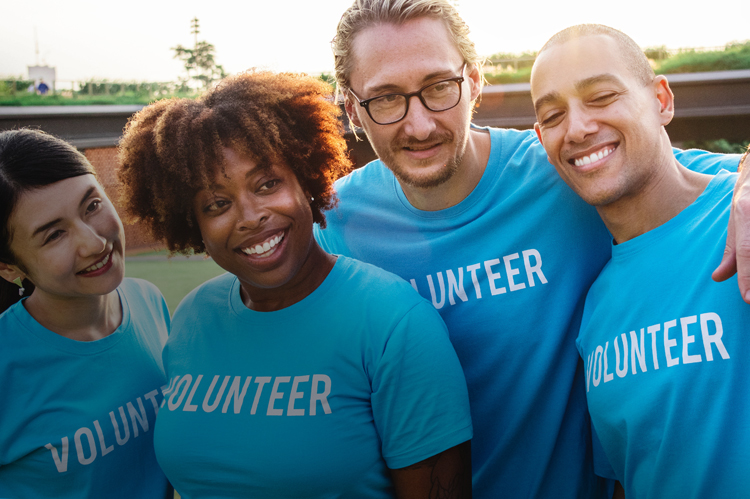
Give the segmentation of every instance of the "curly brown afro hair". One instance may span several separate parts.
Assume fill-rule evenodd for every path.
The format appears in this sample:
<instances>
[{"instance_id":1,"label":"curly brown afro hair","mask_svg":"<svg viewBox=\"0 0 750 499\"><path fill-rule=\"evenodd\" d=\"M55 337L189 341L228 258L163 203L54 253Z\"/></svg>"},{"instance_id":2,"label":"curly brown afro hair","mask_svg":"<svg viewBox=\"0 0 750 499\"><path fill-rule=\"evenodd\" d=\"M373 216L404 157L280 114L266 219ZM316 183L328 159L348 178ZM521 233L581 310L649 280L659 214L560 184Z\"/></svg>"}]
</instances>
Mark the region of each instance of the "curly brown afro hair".
<instances>
[{"instance_id":1,"label":"curly brown afro hair","mask_svg":"<svg viewBox=\"0 0 750 499\"><path fill-rule=\"evenodd\" d=\"M170 252L204 252L205 248L193 210L193 196L209 185L216 171L224 166L223 148L230 148L253 159L260 164L282 163L291 168L304 190L314 197L311 207L314 221L325 227L324 210L330 209L336 204L333 182L350 171L351 166L339 116L342 112L332 101L332 88L319 79L300 74L251 71L225 79L198 100L166 99L147 106L130 119L119 147L119 178L123 185L123 202L130 214L147 225L155 238L165 241Z\"/></svg>"}]
</instances>

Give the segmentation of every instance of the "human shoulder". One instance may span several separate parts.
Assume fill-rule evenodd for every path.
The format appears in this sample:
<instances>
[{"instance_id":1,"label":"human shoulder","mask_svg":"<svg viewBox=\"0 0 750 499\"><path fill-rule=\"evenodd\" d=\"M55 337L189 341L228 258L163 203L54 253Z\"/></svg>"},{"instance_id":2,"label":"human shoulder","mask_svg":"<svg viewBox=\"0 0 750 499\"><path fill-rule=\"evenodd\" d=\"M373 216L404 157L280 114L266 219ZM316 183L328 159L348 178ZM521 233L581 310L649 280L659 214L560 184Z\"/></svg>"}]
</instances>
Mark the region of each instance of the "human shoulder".
<instances>
[{"instance_id":1,"label":"human shoulder","mask_svg":"<svg viewBox=\"0 0 750 499\"><path fill-rule=\"evenodd\" d=\"M19 301L10 306L10 307L0 314L0 349L4 349L8 346L7 342L10 337L14 336L13 332L19 325L17 314L19 306L23 312L23 306L22 301Z\"/></svg>"},{"instance_id":2,"label":"human shoulder","mask_svg":"<svg viewBox=\"0 0 750 499\"><path fill-rule=\"evenodd\" d=\"M230 273L224 273L205 282L194 289L186 295L177 307L174 314L174 320L188 316L200 315L200 310L206 310L207 307L211 308L218 307L227 307L229 292L237 277Z\"/></svg>"},{"instance_id":3,"label":"human shoulder","mask_svg":"<svg viewBox=\"0 0 750 499\"><path fill-rule=\"evenodd\" d=\"M491 146L492 150L491 161L503 164L523 164L524 168L540 165L546 167L550 166L546 153L538 138L533 130L522 130L486 127L491 137ZM518 158L523 158L523 160L518 160Z\"/></svg>"},{"instance_id":4,"label":"human shoulder","mask_svg":"<svg viewBox=\"0 0 750 499\"><path fill-rule=\"evenodd\" d=\"M400 277L393 273L376 266L357 259L339 255L340 264L345 267L343 271L347 276L351 282L367 285L371 289L379 291L382 290L392 290L399 293L405 293L409 295L413 293L419 296L410 284Z\"/></svg>"},{"instance_id":5,"label":"human shoulder","mask_svg":"<svg viewBox=\"0 0 750 499\"><path fill-rule=\"evenodd\" d=\"M395 179L393 174L381 160L377 159L370 162L364 166L353 171L335 182L335 189L339 197L348 196L357 196L365 192L378 192L389 186L393 186Z\"/></svg>"},{"instance_id":6,"label":"human shoulder","mask_svg":"<svg viewBox=\"0 0 750 499\"><path fill-rule=\"evenodd\" d=\"M351 258L339 255L337 263L342 266L342 287L341 291L349 296L356 297L357 302L368 308L376 307L398 314L405 314L411 309L421 304L428 304L426 300L418 294L410 284L400 277L379 267Z\"/></svg>"},{"instance_id":7,"label":"human shoulder","mask_svg":"<svg viewBox=\"0 0 750 499\"><path fill-rule=\"evenodd\" d=\"M136 278L124 278L119 288L129 303L135 304L139 302L146 303L155 310L163 310L167 309L166 304L166 300L158 287L152 283L144 279Z\"/></svg>"},{"instance_id":8,"label":"human shoulder","mask_svg":"<svg viewBox=\"0 0 750 499\"><path fill-rule=\"evenodd\" d=\"M739 166L741 154L727 154L715 153L698 149L693 149L683 150L674 148L673 150L675 157L679 163L689 169L699 173L716 174L722 170L726 170L730 172L736 172Z\"/></svg>"},{"instance_id":9,"label":"human shoulder","mask_svg":"<svg viewBox=\"0 0 750 499\"><path fill-rule=\"evenodd\" d=\"M162 294L158 287L149 281L139 278L131 278L125 277L120 285L121 290L128 295L136 294L142 296L150 296L162 297Z\"/></svg>"}]
</instances>

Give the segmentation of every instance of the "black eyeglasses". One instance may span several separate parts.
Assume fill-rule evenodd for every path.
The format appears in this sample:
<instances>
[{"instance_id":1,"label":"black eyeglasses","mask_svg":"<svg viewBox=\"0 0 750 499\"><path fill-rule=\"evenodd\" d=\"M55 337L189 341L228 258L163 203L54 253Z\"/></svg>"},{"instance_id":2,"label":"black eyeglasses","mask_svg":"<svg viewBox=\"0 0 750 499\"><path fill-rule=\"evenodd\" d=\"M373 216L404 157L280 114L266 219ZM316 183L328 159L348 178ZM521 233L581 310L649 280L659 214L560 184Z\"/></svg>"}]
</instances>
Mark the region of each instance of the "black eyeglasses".
<instances>
[{"instance_id":1,"label":"black eyeglasses","mask_svg":"<svg viewBox=\"0 0 750 499\"><path fill-rule=\"evenodd\" d=\"M446 79L428 85L415 92L406 94L400 93L387 94L368 99L362 100L349 88L349 92L355 97L360 106L364 107L370 117L376 124L385 125L396 123L404 119L408 112L411 97L417 96L426 109L435 112L447 111L460 103L462 92L463 75L466 63L461 67L461 76Z\"/></svg>"}]
</instances>

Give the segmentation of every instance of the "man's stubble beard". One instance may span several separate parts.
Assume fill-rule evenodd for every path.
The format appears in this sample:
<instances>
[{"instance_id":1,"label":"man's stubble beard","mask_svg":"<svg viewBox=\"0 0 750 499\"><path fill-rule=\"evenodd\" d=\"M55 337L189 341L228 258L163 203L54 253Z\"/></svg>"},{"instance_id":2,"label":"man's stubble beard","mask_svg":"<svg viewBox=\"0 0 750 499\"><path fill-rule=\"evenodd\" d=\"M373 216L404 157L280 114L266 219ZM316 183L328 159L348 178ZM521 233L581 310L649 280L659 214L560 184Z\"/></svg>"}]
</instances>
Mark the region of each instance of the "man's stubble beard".
<instances>
[{"instance_id":1,"label":"man's stubble beard","mask_svg":"<svg viewBox=\"0 0 750 499\"><path fill-rule=\"evenodd\" d=\"M429 176L409 174L408 169L402 167L396 159L396 153L406 146L419 144L415 141L399 140L389 147L385 154L378 154L381 161L389 168L400 183L415 188L425 189L439 186L453 178L462 163L467 144L467 132L462 128L459 135L455 136L448 131L437 136L444 145L459 144L455 154L442 165L438 171ZM422 142L435 141L435 135L431 135L428 139ZM416 168L419 168L418 162ZM425 164L429 163L428 159Z\"/></svg>"}]
</instances>

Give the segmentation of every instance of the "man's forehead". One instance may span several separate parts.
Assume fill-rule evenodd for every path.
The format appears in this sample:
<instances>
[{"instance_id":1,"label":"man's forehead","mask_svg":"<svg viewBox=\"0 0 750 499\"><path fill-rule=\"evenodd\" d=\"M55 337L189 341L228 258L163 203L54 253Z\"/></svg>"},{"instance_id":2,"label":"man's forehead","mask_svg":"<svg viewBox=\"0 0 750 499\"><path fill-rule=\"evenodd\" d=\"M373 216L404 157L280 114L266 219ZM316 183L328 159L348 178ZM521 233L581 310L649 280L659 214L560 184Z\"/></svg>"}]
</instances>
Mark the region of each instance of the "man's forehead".
<instances>
[{"instance_id":1,"label":"man's forehead","mask_svg":"<svg viewBox=\"0 0 750 499\"><path fill-rule=\"evenodd\" d=\"M575 64L579 67L598 67L620 65L624 64L621 48L613 38L607 35L598 34L582 36L554 45L541 54L538 59L538 63L547 65L558 64Z\"/></svg>"},{"instance_id":2,"label":"man's forehead","mask_svg":"<svg viewBox=\"0 0 750 499\"><path fill-rule=\"evenodd\" d=\"M579 90L588 85L604 82L621 83L630 73L615 43L603 43L599 40L590 40L594 36L604 36L603 34L577 38L551 47L538 56L533 69L531 86L532 94L538 94L541 86L556 88L566 84L573 84Z\"/></svg>"},{"instance_id":3,"label":"man's forehead","mask_svg":"<svg viewBox=\"0 0 750 499\"><path fill-rule=\"evenodd\" d=\"M448 77L455 76L463 59L444 22L438 19L426 17L411 20L401 24L386 23L374 25L364 29L354 37L352 45L352 71L350 80L355 90L366 91L382 87L409 87L420 84L435 77Z\"/></svg>"}]
</instances>

